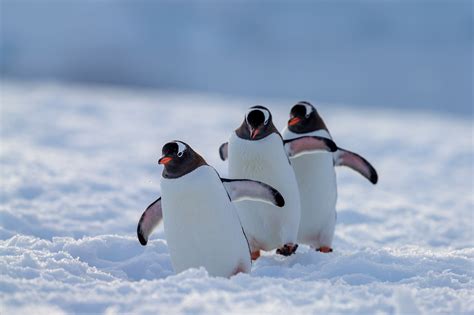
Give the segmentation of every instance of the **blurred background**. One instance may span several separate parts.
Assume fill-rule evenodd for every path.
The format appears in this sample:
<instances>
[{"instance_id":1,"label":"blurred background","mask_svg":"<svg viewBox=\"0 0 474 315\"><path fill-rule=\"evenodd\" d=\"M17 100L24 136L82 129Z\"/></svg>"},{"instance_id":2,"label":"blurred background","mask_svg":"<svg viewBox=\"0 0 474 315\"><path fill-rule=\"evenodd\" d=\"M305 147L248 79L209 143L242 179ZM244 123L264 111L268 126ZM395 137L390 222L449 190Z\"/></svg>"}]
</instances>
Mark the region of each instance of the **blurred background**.
<instances>
[{"instance_id":1,"label":"blurred background","mask_svg":"<svg viewBox=\"0 0 474 315\"><path fill-rule=\"evenodd\" d=\"M471 1L230 1L85 1L73 0L67 1L1 0L0 64L2 79L11 80L63 81L96 84L118 85L156 89L215 93L229 96L281 98L343 104L354 106L428 110L472 117L473 93L473 9Z\"/></svg>"}]
</instances>

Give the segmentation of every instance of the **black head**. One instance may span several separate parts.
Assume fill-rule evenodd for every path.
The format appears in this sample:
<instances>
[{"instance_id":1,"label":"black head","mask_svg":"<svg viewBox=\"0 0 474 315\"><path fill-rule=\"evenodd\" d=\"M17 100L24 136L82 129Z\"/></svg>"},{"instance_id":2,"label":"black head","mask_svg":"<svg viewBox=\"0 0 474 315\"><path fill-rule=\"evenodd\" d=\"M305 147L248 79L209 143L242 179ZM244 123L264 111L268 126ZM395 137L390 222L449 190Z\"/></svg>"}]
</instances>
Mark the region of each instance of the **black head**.
<instances>
[{"instance_id":1,"label":"black head","mask_svg":"<svg viewBox=\"0 0 474 315\"><path fill-rule=\"evenodd\" d=\"M258 140L264 138L274 132L278 132L274 125L273 125L271 112L266 108L262 106L258 105L250 108L246 114L243 122L241 126L236 130L236 134L241 138L249 140Z\"/></svg>"},{"instance_id":2,"label":"black head","mask_svg":"<svg viewBox=\"0 0 474 315\"><path fill-rule=\"evenodd\" d=\"M322 129L328 131L327 127L314 106L308 102L302 101L293 106L290 112L290 118L288 122L288 127L290 131L297 133L305 133L314 131Z\"/></svg>"},{"instance_id":3,"label":"black head","mask_svg":"<svg viewBox=\"0 0 474 315\"><path fill-rule=\"evenodd\" d=\"M177 178L189 173L199 167L203 165L207 165L204 159L189 146L185 143L180 141L173 141L168 143L163 146L162 151L163 156L159 159L158 163L164 165L164 169L162 175L165 178Z\"/></svg>"}]
</instances>

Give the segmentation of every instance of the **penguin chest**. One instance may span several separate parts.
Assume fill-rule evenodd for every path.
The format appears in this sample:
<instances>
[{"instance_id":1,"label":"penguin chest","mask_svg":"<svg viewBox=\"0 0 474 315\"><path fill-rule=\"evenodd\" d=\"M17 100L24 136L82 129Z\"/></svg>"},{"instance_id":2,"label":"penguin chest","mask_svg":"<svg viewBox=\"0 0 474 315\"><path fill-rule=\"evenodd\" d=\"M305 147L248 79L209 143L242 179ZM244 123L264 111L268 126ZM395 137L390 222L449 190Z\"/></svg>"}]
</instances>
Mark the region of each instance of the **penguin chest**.
<instances>
[{"instance_id":1,"label":"penguin chest","mask_svg":"<svg viewBox=\"0 0 474 315\"><path fill-rule=\"evenodd\" d=\"M204 267L212 276L231 276L237 267L245 271L250 271L250 262L248 245L244 235L235 209L229 199L220 179L214 169L208 166L201 166L192 172L176 179L166 179L162 178L161 182L164 228L173 266L177 273L189 268Z\"/></svg>"},{"instance_id":2,"label":"penguin chest","mask_svg":"<svg viewBox=\"0 0 474 315\"><path fill-rule=\"evenodd\" d=\"M337 198L337 185L332 153L324 152L307 154L291 159L297 180L300 194L301 206L301 218L299 234L300 239L320 233L320 231L335 223L335 209ZM306 134L295 134L285 128L283 135L285 139L290 139L307 135L321 136L330 138L330 135L325 131L318 131Z\"/></svg>"},{"instance_id":3,"label":"penguin chest","mask_svg":"<svg viewBox=\"0 0 474 315\"><path fill-rule=\"evenodd\" d=\"M329 153L322 152L300 156L292 160L292 164L296 175L300 194L302 217L302 221L307 222L311 221L313 225L324 224L330 217L334 215L337 196L337 188L335 172L333 165L332 155ZM306 223L302 223L302 227Z\"/></svg>"},{"instance_id":4,"label":"penguin chest","mask_svg":"<svg viewBox=\"0 0 474 315\"><path fill-rule=\"evenodd\" d=\"M285 151L280 137L274 133L263 139L255 141L250 141L238 138L234 133L229 142L229 175L234 178L241 176L245 178L261 181L272 186L277 189L283 194L283 190L287 189L287 186L291 186L292 179L295 177Z\"/></svg>"},{"instance_id":5,"label":"penguin chest","mask_svg":"<svg viewBox=\"0 0 474 315\"><path fill-rule=\"evenodd\" d=\"M255 141L250 141L238 138L234 133L229 142L229 177L234 178L246 178L263 182L277 189L285 199L285 206L280 208L264 203L253 201L244 201L236 203L236 207L253 250L258 249L270 250L286 243L295 242L300 218L300 206L299 195L295 176L284 149L281 138L277 134L273 134L263 139Z\"/></svg>"}]
</instances>

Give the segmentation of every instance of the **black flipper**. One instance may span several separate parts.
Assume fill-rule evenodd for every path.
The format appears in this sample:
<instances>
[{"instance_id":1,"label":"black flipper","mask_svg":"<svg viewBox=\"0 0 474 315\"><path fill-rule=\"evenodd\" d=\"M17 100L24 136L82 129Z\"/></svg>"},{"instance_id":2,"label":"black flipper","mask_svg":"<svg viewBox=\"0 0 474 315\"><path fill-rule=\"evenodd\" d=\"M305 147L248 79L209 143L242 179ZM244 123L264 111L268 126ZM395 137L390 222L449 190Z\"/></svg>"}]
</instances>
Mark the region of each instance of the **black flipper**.
<instances>
[{"instance_id":1,"label":"black flipper","mask_svg":"<svg viewBox=\"0 0 474 315\"><path fill-rule=\"evenodd\" d=\"M339 149L333 154L334 164L337 166L346 166L359 173L366 178L373 184L376 184L378 181L378 175L374 167L365 159L359 155L350 151L341 148L337 148Z\"/></svg>"},{"instance_id":2,"label":"black flipper","mask_svg":"<svg viewBox=\"0 0 474 315\"><path fill-rule=\"evenodd\" d=\"M137 235L140 243L144 246L147 244L148 238L149 236L162 220L162 214L161 197L160 197L146 208L139 221L137 228Z\"/></svg>"},{"instance_id":3,"label":"black flipper","mask_svg":"<svg viewBox=\"0 0 474 315\"><path fill-rule=\"evenodd\" d=\"M242 179L231 179L221 178L223 184L231 200L231 201L252 200L256 201L260 201L272 204L278 207L282 207L285 205L285 201L282 195L277 190L270 186L264 183L257 181Z\"/></svg>"},{"instance_id":4,"label":"black flipper","mask_svg":"<svg viewBox=\"0 0 474 315\"><path fill-rule=\"evenodd\" d=\"M223 161L227 160L228 156L228 142L224 142L219 148L219 154L222 161Z\"/></svg>"}]
</instances>

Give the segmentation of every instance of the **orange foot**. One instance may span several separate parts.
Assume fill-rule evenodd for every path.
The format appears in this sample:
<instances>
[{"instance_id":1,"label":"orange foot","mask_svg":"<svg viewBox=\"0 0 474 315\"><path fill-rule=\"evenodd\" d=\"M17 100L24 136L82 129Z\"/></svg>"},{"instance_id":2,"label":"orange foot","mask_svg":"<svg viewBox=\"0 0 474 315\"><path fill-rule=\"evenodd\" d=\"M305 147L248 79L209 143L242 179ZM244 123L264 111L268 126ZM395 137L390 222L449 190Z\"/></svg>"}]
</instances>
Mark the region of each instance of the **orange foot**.
<instances>
[{"instance_id":1,"label":"orange foot","mask_svg":"<svg viewBox=\"0 0 474 315\"><path fill-rule=\"evenodd\" d=\"M323 246L315 250L318 251L319 251L323 253L328 253L333 252L333 249L329 247L325 246Z\"/></svg>"},{"instance_id":2,"label":"orange foot","mask_svg":"<svg viewBox=\"0 0 474 315\"><path fill-rule=\"evenodd\" d=\"M298 247L298 244L288 243L282 247L276 250L276 253L285 256L289 256L295 253Z\"/></svg>"},{"instance_id":3,"label":"orange foot","mask_svg":"<svg viewBox=\"0 0 474 315\"><path fill-rule=\"evenodd\" d=\"M260 256L260 250L258 250L254 252L251 252L251 259L253 260L257 260Z\"/></svg>"}]
</instances>

